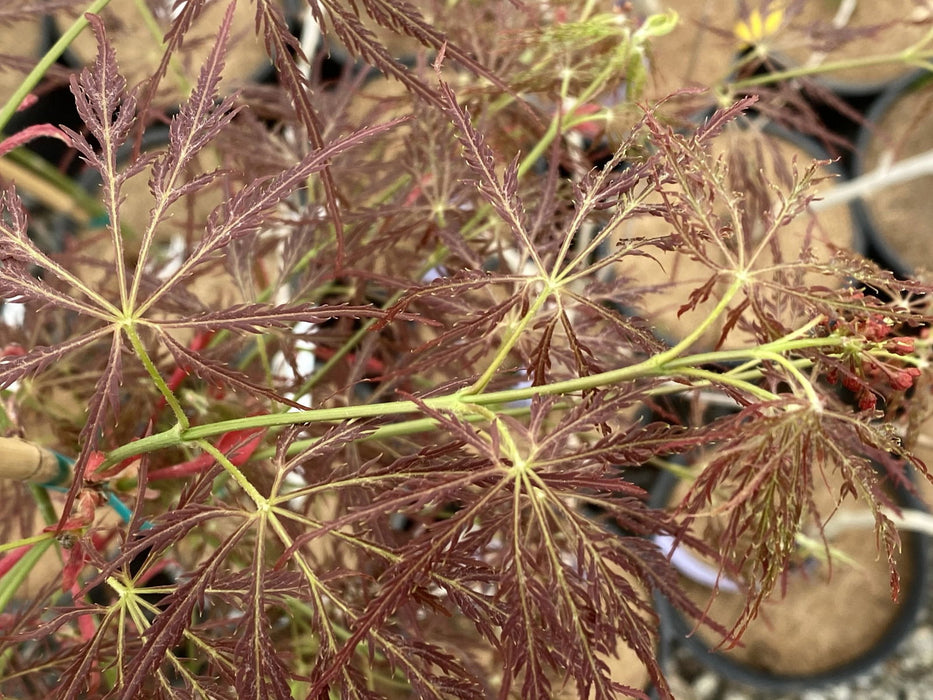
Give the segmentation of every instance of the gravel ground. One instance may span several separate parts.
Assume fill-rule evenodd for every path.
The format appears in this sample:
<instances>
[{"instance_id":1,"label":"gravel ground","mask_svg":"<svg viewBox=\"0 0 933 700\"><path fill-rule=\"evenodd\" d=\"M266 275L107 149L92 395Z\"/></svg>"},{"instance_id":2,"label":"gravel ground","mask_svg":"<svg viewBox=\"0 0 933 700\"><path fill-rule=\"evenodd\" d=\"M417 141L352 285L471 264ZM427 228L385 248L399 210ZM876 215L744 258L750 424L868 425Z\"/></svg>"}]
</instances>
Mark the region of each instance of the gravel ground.
<instances>
[{"instance_id":1,"label":"gravel ground","mask_svg":"<svg viewBox=\"0 0 933 700\"><path fill-rule=\"evenodd\" d=\"M667 676L677 700L926 700L933 697L933 602L928 602L926 610L922 612L918 624L893 655L866 673L839 684L812 689L797 693L779 693L754 689L720 677L707 670L684 650L676 650L667 662Z\"/></svg>"}]
</instances>

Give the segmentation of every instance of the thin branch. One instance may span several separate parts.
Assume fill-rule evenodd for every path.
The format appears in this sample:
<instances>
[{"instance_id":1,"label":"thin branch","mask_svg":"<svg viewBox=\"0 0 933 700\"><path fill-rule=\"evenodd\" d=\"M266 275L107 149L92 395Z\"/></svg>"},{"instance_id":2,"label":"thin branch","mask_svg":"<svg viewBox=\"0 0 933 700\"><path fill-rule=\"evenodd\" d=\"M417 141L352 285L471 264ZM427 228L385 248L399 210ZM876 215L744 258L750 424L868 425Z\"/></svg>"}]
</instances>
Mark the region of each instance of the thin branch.
<instances>
[{"instance_id":1,"label":"thin branch","mask_svg":"<svg viewBox=\"0 0 933 700\"><path fill-rule=\"evenodd\" d=\"M891 186L933 174L933 149L901 160L889 165L884 164L852 180L834 185L832 188L810 203L809 208L816 212L841 204L849 203L858 198L873 195Z\"/></svg>"}]
</instances>

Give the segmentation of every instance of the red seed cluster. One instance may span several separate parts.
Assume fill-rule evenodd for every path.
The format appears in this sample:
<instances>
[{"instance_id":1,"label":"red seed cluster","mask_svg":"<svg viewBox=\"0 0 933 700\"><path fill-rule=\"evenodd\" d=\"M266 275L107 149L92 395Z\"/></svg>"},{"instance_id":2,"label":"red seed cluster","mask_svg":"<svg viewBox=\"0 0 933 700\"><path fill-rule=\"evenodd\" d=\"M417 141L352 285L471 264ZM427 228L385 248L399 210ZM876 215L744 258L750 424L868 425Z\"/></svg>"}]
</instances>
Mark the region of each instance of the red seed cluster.
<instances>
[{"instance_id":1,"label":"red seed cluster","mask_svg":"<svg viewBox=\"0 0 933 700\"><path fill-rule=\"evenodd\" d=\"M847 368L832 368L826 375L828 381L835 384L840 381L845 388L854 393L861 411L875 409L879 392L884 384L895 391L904 391L911 388L921 373L917 367L902 367L888 359L879 357L865 350L860 350L846 357ZM870 342L881 344L886 353L902 356L911 355L915 349L915 338L908 336L893 336L894 329L882 314L874 314L866 319L847 322L835 318L825 324L828 330L836 335L859 336Z\"/></svg>"}]
</instances>

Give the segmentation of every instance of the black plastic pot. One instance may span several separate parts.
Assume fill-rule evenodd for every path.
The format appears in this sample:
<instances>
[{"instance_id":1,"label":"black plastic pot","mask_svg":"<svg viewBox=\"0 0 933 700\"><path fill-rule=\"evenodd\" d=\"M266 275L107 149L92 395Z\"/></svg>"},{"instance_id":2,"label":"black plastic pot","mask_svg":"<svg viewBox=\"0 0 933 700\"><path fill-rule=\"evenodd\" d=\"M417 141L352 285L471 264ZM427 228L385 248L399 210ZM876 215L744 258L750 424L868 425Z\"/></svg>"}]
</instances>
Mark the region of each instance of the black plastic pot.
<instances>
[{"instance_id":1,"label":"black plastic pot","mask_svg":"<svg viewBox=\"0 0 933 700\"><path fill-rule=\"evenodd\" d=\"M665 645L684 650L697 662L722 678L759 689L775 692L799 692L850 681L855 677L867 672L893 654L897 647L912 631L921 610L925 608L928 597L931 544L928 538L916 532L903 532L902 538L911 553L909 578L901 590L901 601L893 618L874 644L856 657L837 666L816 672L800 673L778 673L731 657L725 652L711 647L696 633L696 625L686 619L661 595L655 597ZM680 479L669 472L659 478L652 495L652 506L666 507ZM904 487L898 487L895 492L898 503L905 508L920 509L924 508L917 498ZM782 601L773 610L774 615L780 615ZM856 611L845 611L851 615Z\"/></svg>"},{"instance_id":2,"label":"black plastic pot","mask_svg":"<svg viewBox=\"0 0 933 700\"><path fill-rule=\"evenodd\" d=\"M930 266L926 259L918 259L902 248L904 242L931 235L930 221L924 213L918 213L918 219L898 235L890 221L886 223L873 202L881 203L902 214L929 197L929 182L918 178L879 191L874 197L864 197L854 202L854 210L868 245L868 253L881 265L902 277L909 277L916 267ZM853 170L856 178L870 172L869 150L877 138L889 138L891 134L879 134L877 126L887 115L893 114L904 105L902 101L924 93L929 101L933 104L933 77L928 71L919 71L892 85L875 101L866 114L866 121L858 135L856 156ZM929 117L930 112L917 105L918 118L923 120L912 125L910 134L928 150L933 149L933 121ZM917 154L913 151L898 153L897 161ZM900 134L893 134L896 140Z\"/></svg>"}]
</instances>

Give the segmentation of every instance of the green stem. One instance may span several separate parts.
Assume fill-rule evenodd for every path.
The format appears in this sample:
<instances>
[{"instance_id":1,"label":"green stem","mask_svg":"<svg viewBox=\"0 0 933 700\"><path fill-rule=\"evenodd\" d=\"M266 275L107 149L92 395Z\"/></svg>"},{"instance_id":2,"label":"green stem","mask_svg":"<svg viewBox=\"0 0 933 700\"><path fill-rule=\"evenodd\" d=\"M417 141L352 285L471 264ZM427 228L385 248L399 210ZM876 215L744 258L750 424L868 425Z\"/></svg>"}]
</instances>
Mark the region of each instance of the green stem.
<instances>
[{"instance_id":1,"label":"green stem","mask_svg":"<svg viewBox=\"0 0 933 700\"><path fill-rule=\"evenodd\" d=\"M40 559L45 553L56 541L54 533L48 532L37 537L44 538L40 541L35 541L31 548L11 568L0 580L0 611L6 611L16 595L21 592L21 588L26 579L38 564ZM5 667L10 657L5 652L0 658L0 678L5 677ZM13 649L14 645L10 645L9 650ZM37 538L27 538L32 541Z\"/></svg>"},{"instance_id":2,"label":"green stem","mask_svg":"<svg viewBox=\"0 0 933 700\"><path fill-rule=\"evenodd\" d=\"M509 334L499 346L495 356L481 376L465 393L470 395L482 392L505 361L522 334L550 295L551 290L548 285L538 296L520 320L510 330Z\"/></svg>"},{"instance_id":3,"label":"green stem","mask_svg":"<svg viewBox=\"0 0 933 700\"><path fill-rule=\"evenodd\" d=\"M563 120L563 112L558 112L552 118L545 132L521 163L518 169L518 177L520 178L529 171L545 153L559 134L572 128L576 124L572 122L568 123ZM606 66L575 99L573 104L566 112L573 115L579 106L584 104L603 87L617 67L611 60ZM568 94L569 74L562 83L561 97L566 98Z\"/></svg>"},{"instance_id":4,"label":"green stem","mask_svg":"<svg viewBox=\"0 0 933 700\"><path fill-rule=\"evenodd\" d=\"M174 394L164 380L161 374L155 366L144 347L134 324L130 322L123 324L123 329L129 339L133 349L162 395L176 418L177 426L166 432L176 434L187 429L189 425L188 418Z\"/></svg>"},{"instance_id":5,"label":"green stem","mask_svg":"<svg viewBox=\"0 0 933 700\"><path fill-rule=\"evenodd\" d=\"M688 385L672 382L668 384L650 389L647 393L651 396L660 396L706 388L718 384L726 384L747 391L765 401L776 400L776 395L751 382L761 378L763 372L758 367L739 367L724 373L698 369L675 372L680 376L688 376L692 379L701 379ZM382 426L360 437L358 441L383 440L434 430L438 422L431 418L418 418ZM286 455L291 456L309 448L317 442L319 438L309 438L292 442L286 450ZM495 416L522 416L530 413L530 407L526 405L495 409ZM461 417L467 422L478 423L488 419L482 412L474 412ZM256 459L267 459L275 455L277 448L269 447L257 451L255 455ZM802 358L790 362L794 367L805 368L813 365L809 359ZM558 404L555 408L560 408L563 404Z\"/></svg>"},{"instance_id":6,"label":"green stem","mask_svg":"<svg viewBox=\"0 0 933 700\"><path fill-rule=\"evenodd\" d=\"M798 350L817 348L834 348L843 345L845 339L837 336L826 337L790 338L786 337L750 348L727 350L709 351L671 359L664 363L664 370L674 371L693 366L717 363L726 363L749 360L760 360L773 353L785 353Z\"/></svg>"},{"instance_id":7,"label":"green stem","mask_svg":"<svg viewBox=\"0 0 933 700\"><path fill-rule=\"evenodd\" d=\"M34 68L23 80L0 110L0 132L4 129L13 115L28 95L38 84L52 65L56 62L73 41L89 24L83 12L43 56ZM87 8L86 13L97 14L109 4L110 0L95 0Z\"/></svg>"},{"instance_id":8,"label":"green stem","mask_svg":"<svg viewBox=\"0 0 933 700\"><path fill-rule=\"evenodd\" d=\"M777 399L777 395L755 384L749 382L736 376L698 368L686 368L673 374L691 378L696 378L704 380L709 384L715 383L728 385L746 392L763 401L773 401Z\"/></svg>"},{"instance_id":9,"label":"green stem","mask_svg":"<svg viewBox=\"0 0 933 700\"><path fill-rule=\"evenodd\" d=\"M27 545L34 545L50 539L54 539L54 533L45 532L40 534L19 539L11 542L7 542L0 544L0 553L6 552Z\"/></svg>"},{"instance_id":10,"label":"green stem","mask_svg":"<svg viewBox=\"0 0 933 700\"><path fill-rule=\"evenodd\" d=\"M761 355L763 359L769 359L785 368L797 381L806 395L808 400L813 408L817 410L821 410L822 404L812 384L789 359L779 353L771 352L766 352Z\"/></svg>"},{"instance_id":11,"label":"green stem","mask_svg":"<svg viewBox=\"0 0 933 700\"><path fill-rule=\"evenodd\" d=\"M233 464L225 454L206 440L197 440L196 443L202 450L214 457L228 474L250 498L258 508L267 508L269 505L269 500L265 498L237 467Z\"/></svg>"},{"instance_id":12,"label":"green stem","mask_svg":"<svg viewBox=\"0 0 933 700\"><path fill-rule=\"evenodd\" d=\"M48 548L52 546L56 541L54 533L45 533L43 540L35 542L29 550L22 557L0 580L0 610L6 610L27 577L37 565L39 560Z\"/></svg>"},{"instance_id":13,"label":"green stem","mask_svg":"<svg viewBox=\"0 0 933 700\"><path fill-rule=\"evenodd\" d=\"M730 351L714 351L678 358L671 357L667 363L657 363L655 356L635 365L549 384L475 394L460 392L424 399L423 404L434 410L464 410L470 404L485 406L527 400L539 396L552 396L570 394L647 377L668 374L686 374L686 370L701 364L758 358L767 353L819 347L835 347L842 344L842 338L822 338L780 339L756 348ZM420 405L412 401L388 402L244 417L180 430L178 426L124 445L110 452L102 466L108 466L131 457L237 430L280 427L304 423L323 423L417 413L421 411ZM410 429L402 432L395 426L386 426L385 430L395 430L397 434L406 434L430 428L428 422L420 419L409 424ZM720 376L710 372L708 376Z\"/></svg>"},{"instance_id":14,"label":"green stem","mask_svg":"<svg viewBox=\"0 0 933 700\"><path fill-rule=\"evenodd\" d=\"M726 84L727 90L733 92L752 87L777 83L796 78L830 73L853 68L867 67L892 63L908 63L933 59L933 52L929 51L914 54L913 51L909 51L879 56L871 56L835 61L809 66L802 66L758 75Z\"/></svg>"},{"instance_id":15,"label":"green stem","mask_svg":"<svg viewBox=\"0 0 933 700\"><path fill-rule=\"evenodd\" d=\"M679 355L707 332L713 324L725 311L732 300L744 285L745 279L743 275L736 274L731 284L709 315L690 333L678 343L669 349L654 356L647 361L656 367L660 367Z\"/></svg>"},{"instance_id":16,"label":"green stem","mask_svg":"<svg viewBox=\"0 0 933 700\"><path fill-rule=\"evenodd\" d=\"M760 380L763 374L762 370L756 366L747 364L723 373L710 372L708 379L701 379L688 385L672 381L648 390L647 395L655 397L706 389L717 383L722 384L727 383L733 386L739 386L737 382L746 382L753 386L758 386L752 381ZM792 362L796 367L805 368L812 366L812 361L805 358L800 358ZM765 400L773 400L774 395L769 393ZM687 376L682 371L679 376ZM690 377L694 379L698 377Z\"/></svg>"},{"instance_id":17,"label":"green stem","mask_svg":"<svg viewBox=\"0 0 933 700\"><path fill-rule=\"evenodd\" d=\"M43 519L47 525L54 525L58 520L58 516L51 502L47 489L36 484L28 484L29 490L36 502L39 511Z\"/></svg>"},{"instance_id":18,"label":"green stem","mask_svg":"<svg viewBox=\"0 0 933 700\"><path fill-rule=\"evenodd\" d=\"M437 428L437 421L432 418L418 418L381 426L357 439L357 441L383 440L401 437L423 432L428 432ZM289 444L285 454L289 456L297 454L313 446L320 439L315 437L295 441ZM530 405L501 408L497 408L495 412L496 416L522 416L530 414ZM276 453L276 447L269 447L257 451L254 455L256 459L264 459L273 457ZM470 423L478 423L483 421L487 418L479 412L465 414L461 419ZM681 390L687 388L680 386Z\"/></svg>"}]
</instances>

